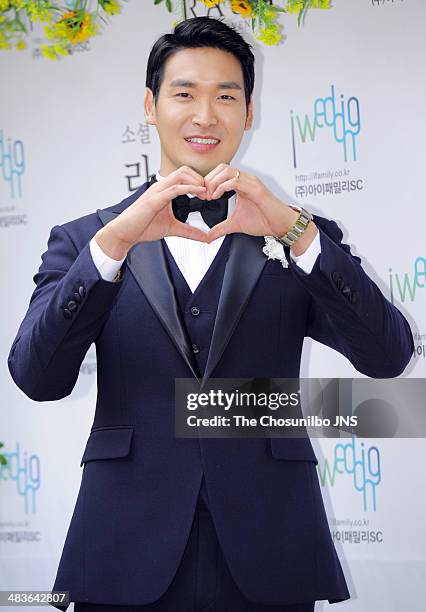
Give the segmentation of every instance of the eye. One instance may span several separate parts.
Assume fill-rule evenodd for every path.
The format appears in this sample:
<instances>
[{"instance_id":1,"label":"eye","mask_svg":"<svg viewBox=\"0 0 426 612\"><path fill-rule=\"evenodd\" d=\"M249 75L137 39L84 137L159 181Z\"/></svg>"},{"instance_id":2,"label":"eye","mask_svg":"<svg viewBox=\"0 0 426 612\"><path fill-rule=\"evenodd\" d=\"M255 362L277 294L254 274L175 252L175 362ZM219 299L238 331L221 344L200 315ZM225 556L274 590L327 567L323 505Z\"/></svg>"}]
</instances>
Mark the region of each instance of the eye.
<instances>
[{"instance_id":1,"label":"eye","mask_svg":"<svg viewBox=\"0 0 426 612\"><path fill-rule=\"evenodd\" d=\"M176 94L175 93L175 97L182 96L190 96L190 94L186 92L180 92ZM235 100L235 98L229 95L225 94L220 96L222 98L226 98L231 100Z\"/></svg>"}]
</instances>

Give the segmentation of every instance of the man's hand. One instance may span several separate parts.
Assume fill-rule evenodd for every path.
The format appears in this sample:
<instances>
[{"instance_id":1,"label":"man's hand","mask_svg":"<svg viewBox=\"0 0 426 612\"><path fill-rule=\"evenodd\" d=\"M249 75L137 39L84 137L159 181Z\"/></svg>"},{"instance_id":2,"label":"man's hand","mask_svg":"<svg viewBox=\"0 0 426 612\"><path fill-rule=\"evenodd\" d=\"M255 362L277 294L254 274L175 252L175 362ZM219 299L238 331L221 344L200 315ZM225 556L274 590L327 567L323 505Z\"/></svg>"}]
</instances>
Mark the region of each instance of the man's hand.
<instances>
[{"instance_id":1,"label":"man's hand","mask_svg":"<svg viewBox=\"0 0 426 612\"><path fill-rule=\"evenodd\" d=\"M207 200L220 198L225 191L236 190L236 206L233 214L224 221L214 226L207 234L207 242L211 242L221 236L237 232L261 236L282 236L291 228L298 217L298 213L271 193L257 176L243 172L236 178L237 170L225 163L221 163L203 178L207 189ZM311 220L306 230L291 249L294 255L302 254L313 240L318 230Z\"/></svg>"},{"instance_id":2,"label":"man's hand","mask_svg":"<svg viewBox=\"0 0 426 612\"><path fill-rule=\"evenodd\" d=\"M166 236L179 236L203 242L208 242L208 236L205 232L186 223L181 222L175 218L171 204L171 200L181 194L192 193L204 200L206 189L204 182L204 177L188 166L181 167L152 185L132 204L127 208L115 219L99 230L96 235L96 241L105 253L111 257L118 260L126 256L129 249L133 246L141 242L158 240Z\"/></svg>"}]
</instances>

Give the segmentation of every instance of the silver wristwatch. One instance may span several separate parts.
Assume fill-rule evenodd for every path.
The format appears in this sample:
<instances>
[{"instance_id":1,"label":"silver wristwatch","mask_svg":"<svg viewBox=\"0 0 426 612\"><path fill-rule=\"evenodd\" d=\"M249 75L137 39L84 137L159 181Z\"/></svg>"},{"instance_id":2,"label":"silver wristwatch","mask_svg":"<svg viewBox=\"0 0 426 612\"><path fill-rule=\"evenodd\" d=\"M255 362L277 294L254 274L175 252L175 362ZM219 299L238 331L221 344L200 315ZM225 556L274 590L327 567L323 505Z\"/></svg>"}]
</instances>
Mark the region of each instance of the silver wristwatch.
<instances>
[{"instance_id":1,"label":"silver wristwatch","mask_svg":"<svg viewBox=\"0 0 426 612\"><path fill-rule=\"evenodd\" d=\"M305 231L310 221L312 220L313 216L311 213L302 207L298 208L291 206L291 207L299 212L299 216L296 220L294 224L287 233L280 237L274 236L275 239L280 243L285 246L291 247L300 237Z\"/></svg>"}]
</instances>

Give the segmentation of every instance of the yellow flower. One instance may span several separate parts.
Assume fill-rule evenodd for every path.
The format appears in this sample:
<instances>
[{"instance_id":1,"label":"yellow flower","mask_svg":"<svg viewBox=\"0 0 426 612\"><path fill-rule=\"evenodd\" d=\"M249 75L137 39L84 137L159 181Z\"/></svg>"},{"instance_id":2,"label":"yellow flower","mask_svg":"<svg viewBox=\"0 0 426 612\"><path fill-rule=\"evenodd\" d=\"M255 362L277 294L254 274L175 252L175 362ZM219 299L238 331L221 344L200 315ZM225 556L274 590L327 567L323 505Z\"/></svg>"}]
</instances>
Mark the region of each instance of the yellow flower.
<instances>
[{"instance_id":1,"label":"yellow flower","mask_svg":"<svg viewBox=\"0 0 426 612\"><path fill-rule=\"evenodd\" d=\"M65 46L60 42L55 42L53 46L54 50L55 51L57 55L68 55L68 48Z\"/></svg>"},{"instance_id":2,"label":"yellow flower","mask_svg":"<svg viewBox=\"0 0 426 612\"><path fill-rule=\"evenodd\" d=\"M42 43L41 48L41 52L43 56L49 59L56 60L58 57L53 47Z\"/></svg>"},{"instance_id":3,"label":"yellow flower","mask_svg":"<svg viewBox=\"0 0 426 612\"><path fill-rule=\"evenodd\" d=\"M99 31L99 27L93 20L91 14L84 14L82 19L78 17L76 11L68 11L55 23L51 26L45 26L45 34L48 39L53 40L67 40L74 44L85 42L89 37L96 35Z\"/></svg>"},{"instance_id":4,"label":"yellow flower","mask_svg":"<svg viewBox=\"0 0 426 612\"><path fill-rule=\"evenodd\" d=\"M10 5L9 0L0 0L0 10L2 11L6 11L9 9Z\"/></svg>"},{"instance_id":5,"label":"yellow flower","mask_svg":"<svg viewBox=\"0 0 426 612\"><path fill-rule=\"evenodd\" d=\"M119 3L117 1L113 0L109 0L103 4L103 8L107 14L112 15L121 13L121 7Z\"/></svg>"},{"instance_id":6,"label":"yellow flower","mask_svg":"<svg viewBox=\"0 0 426 612\"><path fill-rule=\"evenodd\" d=\"M4 33L0 31L0 49L8 49L10 48L10 44L4 35Z\"/></svg>"},{"instance_id":7,"label":"yellow flower","mask_svg":"<svg viewBox=\"0 0 426 612\"><path fill-rule=\"evenodd\" d=\"M275 17L277 16L277 12L272 9L271 9L269 5L266 5L264 9L264 13L266 17Z\"/></svg>"},{"instance_id":8,"label":"yellow flower","mask_svg":"<svg viewBox=\"0 0 426 612\"><path fill-rule=\"evenodd\" d=\"M27 48L27 45L24 40L20 40L15 44L15 48L18 50L23 50Z\"/></svg>"},{"instance_id":9,"label":"yellow flower","mask_svg":"<svg viewBox=\"0 0 426 612\"><path fill-rule=\"evenodd\" d=\"M313 0L312 6L313 8L326 9L331 8L330 1L332 0Z\"/></svg>"},{"instance_id":10,"label":"yellow flower","mask_svg":"<svg viewBox=\"0 0 426 612\"><path fill-rule=\"evenodd\" d=\"M0 23L2 23L7 20L7 17L4 15L0 15Z\"/></svg>"},{"instance_id":11,"label":"yellow flower","mask_svg":"<svg viewBox=\"0 0 426 612\"><path fill-rule=\"evenodd\" d=\"M252 9L249 3L245 0L231 0L231 10L237 13L240 13L244 19L245 18L248 17L252 15Z\"/></svg>"},{"instance_id":12,"label":"yellow flower","mask_svg":"<svg viewBox=\"0 0 426 612\"><path fill-rule=\"evenodd\" d=\"M80 30L71 40L74 44L77 42L81 43L86 41L89 38L97 34L99 30L99 26L93 22L90 15L86 14L81 25Z\"/></svg>"},{"instance_id":13,"label":"yellow flower","mask_svg":"<svg viewBox=\"0 0 426 612\"><path fill-rule=\"evenodd\" d=\"M262 41L268 45L275 45L279 42L281 38L281 34L278 33L279 26L276 23L268 27L260 29L260 34L255 36L257 39Z\"/></svg>"},{"instance_id":14,"label":"yellow flower","mask_svg":"<svg viewBox=\"0 0 426 612\"><path fill-rule=\"evenodd\" d=\"M57 22L51 26L45 26L44 30L47 39L52 40L56 38L59 39L68 38L69 32L65 24Z\"/></svg>"},{"instance_id":15,"label":"yellow flower","mask_svg":"<svg viewBox=\"0 0 426 612\"><path fill-rule=\"evenodd\" d=\"M289 14L299 13L302 8L303 10L304 4L305 3L301 0L288 0L286 7L285 5L285 9Z\"/></svg>"},{"instance_id":16,"label":"yellow flower","mask_svg":"<svg viewBox=\"0 0 426 612\"><path fill-rule=\"evenodd\" d=\"M32 22L40 21L41 22L50 23L52 19L52 13L46 8L41 7L37 2L29 2L27 8L28 15Z\"/></svg>"},{"instance_id":17,"label":"yellow flower","mask_svg":"<svg viewBox=\"0 0 426 612\"><path fill-rule=\"evenodd\" d=\"M27 0L9 0L11 6L15 7L18 10L24 8L27 2Z\"/></svg>"},{"instance_id":18,"label":"yellow flower","mask_svg":"<svg viewBox=\"0 0 426 612\"><path fill-rule=\"evenodd\" d=\"M222 2L226 1L224 0L197 0L200 1L204 4L209 8L213 8Z\"/></svg>"}]
</instances>

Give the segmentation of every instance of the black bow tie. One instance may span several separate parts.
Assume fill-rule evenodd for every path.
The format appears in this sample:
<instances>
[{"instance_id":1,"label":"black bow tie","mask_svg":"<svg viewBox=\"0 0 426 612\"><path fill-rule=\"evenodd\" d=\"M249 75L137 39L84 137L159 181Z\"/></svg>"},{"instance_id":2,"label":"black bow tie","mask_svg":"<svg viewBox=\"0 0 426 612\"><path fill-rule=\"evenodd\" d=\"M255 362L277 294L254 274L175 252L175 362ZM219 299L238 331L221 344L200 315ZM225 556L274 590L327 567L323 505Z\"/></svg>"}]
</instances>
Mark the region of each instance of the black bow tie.
<instances>
[{"instance_id":1,"label":"black bow tie","mask_svg":"<svg viewBox=\"0 0 426 612\"><path fill-rule=\"evenodd\" d=\"M186 222L190 212L199 211L204 221L210 228L226 219L228 214L228 199L236 193L233 189L225 192L220 198L212 200L204 200L197 197L190 197L185 194L179 195L172 200L172 207L175 217L182 222ZM150 185L156 182L156 178L154 174L149 181Z\"/></svg>"}]
</instances>

